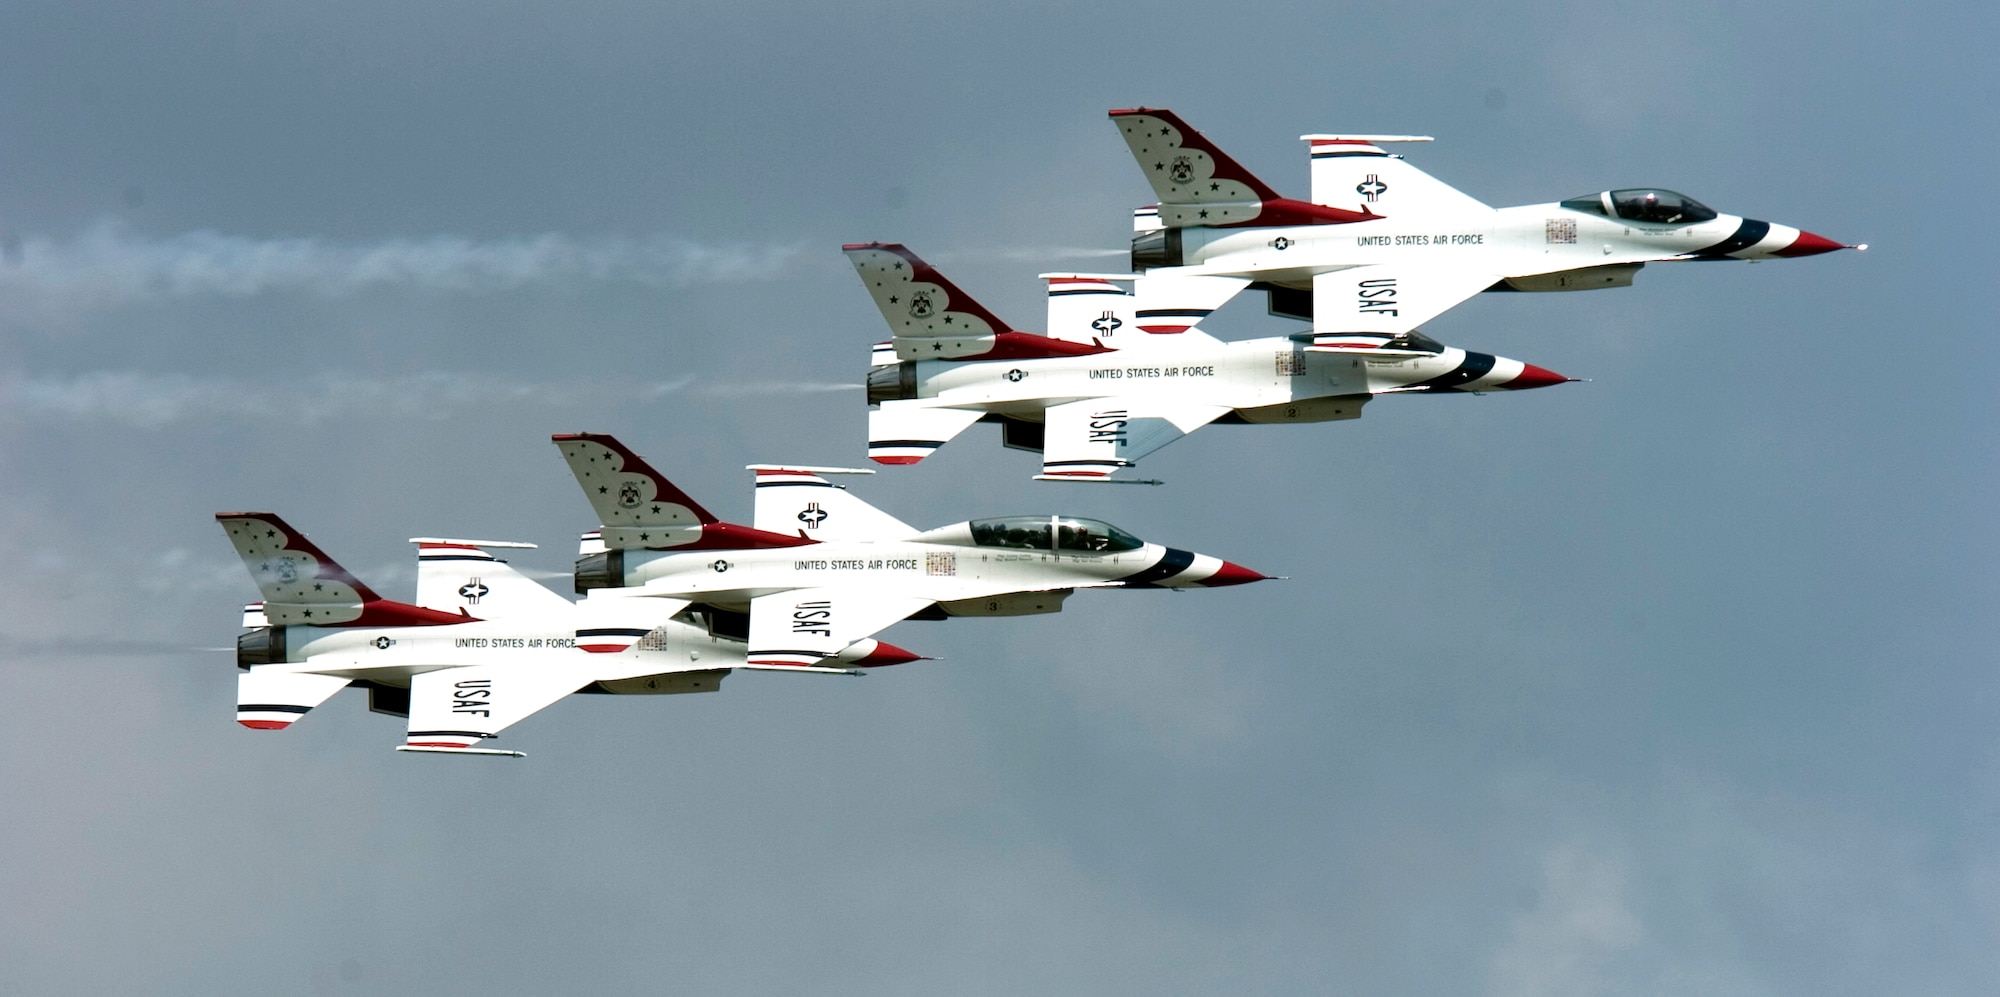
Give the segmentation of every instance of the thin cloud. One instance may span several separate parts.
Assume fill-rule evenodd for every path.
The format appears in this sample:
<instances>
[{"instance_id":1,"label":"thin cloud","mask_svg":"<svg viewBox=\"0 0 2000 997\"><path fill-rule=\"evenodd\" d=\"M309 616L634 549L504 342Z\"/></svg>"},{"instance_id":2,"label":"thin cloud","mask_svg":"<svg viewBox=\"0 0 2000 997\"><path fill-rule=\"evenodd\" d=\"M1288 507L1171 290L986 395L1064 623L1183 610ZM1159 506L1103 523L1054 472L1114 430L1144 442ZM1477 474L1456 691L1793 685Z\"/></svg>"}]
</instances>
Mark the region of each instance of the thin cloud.
<instances>
[{"instance_id":1,"label":"thin cloud","mask_svg":"<svg viewBox=\"0 0 2000 997\"><path fill-rule=\"evenodd\" d=\"M450 235L343 243L315 237L262 239L199 231L164 237L142 236L114 223L103 223L70 240L10 237L0 263L0 300L97 308L165 299L204 297L242 298L271 293L303 293L335 298L388 287L453 293L485 293L560 281L610 281L661 287L762 280L792 264L805 250L804 244L712 245L677 236L579 238L553 233L482 241Z\"/></svg>"},{"instance_id":2,"label":"thin cloud","mask_svg":"<svg viewBox=\"0 0 2000 997\"><path fill-rule=\"evenodd\" d=\"M713 382L691 375L672 382L622 386L601 381L527 382L486 375L439 372L387 376L336 372L279 383L129 371L92 371L66 378L0 374L0 421L104 423L143 429L160 429L179 424L224 421L271 421L305 425L359 417L444 418L463 411L503 403L512 406L567 407L619 398L647 401L684 391L693 395L733 397L859 390L860 384L804 381Z\"/></svg>"}]
</instances>

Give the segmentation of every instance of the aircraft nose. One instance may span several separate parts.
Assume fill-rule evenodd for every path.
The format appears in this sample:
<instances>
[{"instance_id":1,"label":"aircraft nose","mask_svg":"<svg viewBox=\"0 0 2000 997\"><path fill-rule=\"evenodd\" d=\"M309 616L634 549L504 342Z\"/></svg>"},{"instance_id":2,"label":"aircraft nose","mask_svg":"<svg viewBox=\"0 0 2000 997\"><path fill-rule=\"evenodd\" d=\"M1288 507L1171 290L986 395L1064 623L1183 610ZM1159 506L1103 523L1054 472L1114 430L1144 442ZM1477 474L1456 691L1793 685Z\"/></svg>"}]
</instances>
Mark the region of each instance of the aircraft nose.
<instances>
[{"instance_id":1,"label":"aircraft nose","mask_svg":"<svg viewBox=\"0 0 2000 997\"><path fill-rule=\"evenodd\" d=\"M1775 251L1773 255L1787 258L1815 255L1847 248L1862 248L1848 246L1800 229L1798 235L1790 245Z\"/></svg>"},{"instance_id":2,"label":"aircraft nose","mask_svg":"<svg viewBox=\"0 0 2000 997\"><path fill-rule=\"evenodd\" d=\"M1214 574L1198 583L1205 587L1216 587L1249 583L1267 579L1271 577L1232 562L1224 561L1221 567Z\"/></svg>"},{"instance_id":3,"label":"aircraft nose","mask_svg":"<svg viewBox=\"0 0 2000 997\"><path fill-rule=\"evenodd\" d=\"M1522 390L1543 387L1575 380L1542 367L1524 363L1521 373L1512 379L1497 386L1505 390Z\"/></svg>"}]
</instances>

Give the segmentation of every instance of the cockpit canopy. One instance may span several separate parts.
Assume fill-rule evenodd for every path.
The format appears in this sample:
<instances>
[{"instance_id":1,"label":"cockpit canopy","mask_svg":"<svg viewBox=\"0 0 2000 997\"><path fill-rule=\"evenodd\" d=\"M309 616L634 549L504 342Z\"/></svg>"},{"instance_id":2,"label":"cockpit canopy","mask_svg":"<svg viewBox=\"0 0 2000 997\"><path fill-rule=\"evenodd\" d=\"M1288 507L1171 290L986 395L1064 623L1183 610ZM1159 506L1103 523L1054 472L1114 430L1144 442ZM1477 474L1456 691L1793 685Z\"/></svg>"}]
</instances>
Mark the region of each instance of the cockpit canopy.
<instances>
[{"instance_id":1,"label":"cockpit canopy","mask_svg":"<svg viewBox=\"0 0 2000 997\"><path fill-rule=\"evenodd\" d=\"M1018 516L976 520L969 524L973 543L979 546L1028 550L1103 553L1135 550L1145 546L1142 540L1108 523L1093 519L1053 516Z\"/></svg>"},{"instance_id":2,"label":"cockpit canopy","mask_svg":"<svg viewBox=\"0 0 2000 997\"><path fill-rule=\"evenodd\" d=\"M1691 224L1715 219L1719 214L1700 202L1683 194L1663 189L1642 188L1615 190L1565 200L1559 203L1565 208L1629 220L1657 224Z\"/></svg>"}]
</instances>

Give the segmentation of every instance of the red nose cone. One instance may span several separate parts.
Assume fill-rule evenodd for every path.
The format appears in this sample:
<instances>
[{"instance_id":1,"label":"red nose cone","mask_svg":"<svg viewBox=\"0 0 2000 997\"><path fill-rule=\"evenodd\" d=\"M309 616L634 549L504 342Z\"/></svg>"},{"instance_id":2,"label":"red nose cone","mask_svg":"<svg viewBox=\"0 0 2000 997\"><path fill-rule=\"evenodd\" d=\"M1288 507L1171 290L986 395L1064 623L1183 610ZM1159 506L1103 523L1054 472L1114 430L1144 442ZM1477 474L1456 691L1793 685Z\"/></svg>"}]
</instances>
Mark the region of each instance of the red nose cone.
<instances>
[{"instance_id":1,"label":"red nose cone","mask_svg":"<svg viewBox=\"0 0 2000 997\"><path fill-rule=\"evenodd\" d=\"M1846 246L1812 233L1801 230L1796 240L1789 246L1776 252L1778 257L1800 257L1820 254L1846 248Z\"/></svg>"},{"instance_id":2,"label":"red nose cone","mask_svg":"<svg viewBox=\"0 0 2000 997\"><path fill-rule=\"evenodd\" d=\"M1547 369L1530 364L1524 364L1522 372L1516 377L1499 386L1507 390L1520 390L1538 388L1567 382L1571 379Z\"/></svg>"},{"instance_id":3,"label":"red nose cone","mask_svg":"<svg viewBox=\"0 0 2000 997\"><path fill-rule=\"evenodd\" d=\"M1206 587L1215 587L1240 584L1266 580L1268 576L1234 563L1225 561L1216 573L1199 583Z\"/></svg>"},{"instance_id":4,"label":"red nose cone","mask_svg":"<svg viewBox=\"0 0 2000 997\"><path fill-rule=\"evenodd\" d=\"M852 662L858 667L882 667L900 664L918 660L930 660L922 656L883 641L878 640L876 648L869 654Z\"/></svg>"}]
</instances>

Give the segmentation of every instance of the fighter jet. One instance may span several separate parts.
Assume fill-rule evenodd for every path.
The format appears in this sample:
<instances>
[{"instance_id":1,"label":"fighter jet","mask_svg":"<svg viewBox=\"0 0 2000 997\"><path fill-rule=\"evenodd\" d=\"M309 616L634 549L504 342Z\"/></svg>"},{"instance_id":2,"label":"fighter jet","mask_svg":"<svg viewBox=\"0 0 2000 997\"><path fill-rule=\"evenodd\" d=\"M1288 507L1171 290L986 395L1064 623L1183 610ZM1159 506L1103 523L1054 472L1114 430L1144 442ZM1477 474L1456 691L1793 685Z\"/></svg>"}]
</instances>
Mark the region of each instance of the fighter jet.
<instances>
[{"instance_id":1,"label":"fighter jet","mask_svg":"<svg viewBox=\"0 0 2000 997\"><path fill-rule=\"evenodd\" d=\"M406 741L397 751L520 757L520 752L474 747L571 693L661 694L714 692L732 668L747 667L743 641L716 632L700 614L651 600L589 599L574 604L495 557L489 550L533 544L418 537L418 604L383 599L276 515L260 511L216 515L264 596L245 608L244 631L237 640L238 722L256 730L284 729L349 685L368 689L370 710L408 718ZM874 642L833 659L864 666L917 657Z\"/></svg>"},{"instance_id":2,"label":"fighter jet","mask_svg":"<svg viewBox=\"0 0 2000 997\"><path fill-rule=\"evenodd\" d=\"M1302 136L1311 150L1311 202L1284 199L1170 111L1140 108L1109 111L1158 197L1158 205L1137 211L1131 257L1133 269L1182 268L1184 272L1252 278L1268 293L1271 312L1312 322L1315 332L1407 332L1482 290L1559 291L1629 286L1645 263L1682 260L1759 260L1813 255L1850 247L1797 228L1720 213L1685 195L1659 188L1614 189L1550 203L1495 209L1447 185L1382 147L1394 143L1432 141L1428 136L1320 134Z\"/></svg>"},{"instance_id":3,"label":"fighter jet","mask_svg":"<svg viewBox=\"0 0 2000 997\"><path fill-rule=\"evenodd\" d=\"M868 382L870 458L884 464L914 464L978 420L1000 422L1004 446L1043 453L1042 480L1159 482L1119 477L1142 457L1211 422L1300 423L1355 419L1374 395L1508 391L1548 386L1570 380L1540 366L1443 345L1412 329L1397 333L1316 333L1223 343L1197 328L1200 321L1249 282L1245 279L1154 271L1145 275L1047 274L1048 336L1016 331L901 245L870 244L843 247L895 336L875 347Z\"/></svg>"},{"instance_id":4,"label":"fighter jet","mask_svg":"<svg viewBox=\"0 0 2000 997\"><path fill-rule=\"evenodd\" d=\"M746 660L751 666L813 668L902 619L1054 613L1077 588L1172 588L1213 587L1259 581L1267 576L1222 559L1150 543L1099 520L1056 515L998 516L919 531L827 481L830 474L873 472L797 466L751 465L756 474L755 526L723 523L612 436L586 433L553 437L601 521L575 571L576 587L597 597L607 587L635 597L619 601L699 608L738 627L748 640Z\"/></svg>"}]
</instances>

